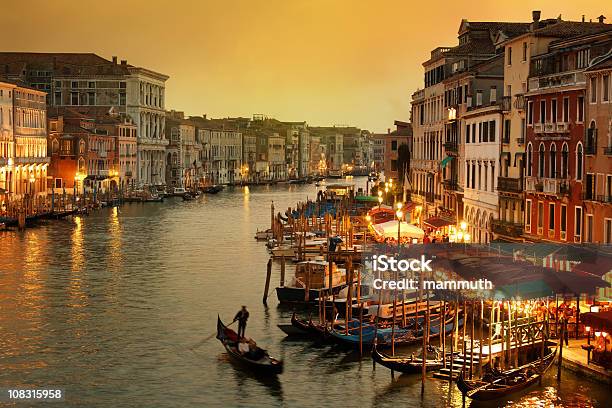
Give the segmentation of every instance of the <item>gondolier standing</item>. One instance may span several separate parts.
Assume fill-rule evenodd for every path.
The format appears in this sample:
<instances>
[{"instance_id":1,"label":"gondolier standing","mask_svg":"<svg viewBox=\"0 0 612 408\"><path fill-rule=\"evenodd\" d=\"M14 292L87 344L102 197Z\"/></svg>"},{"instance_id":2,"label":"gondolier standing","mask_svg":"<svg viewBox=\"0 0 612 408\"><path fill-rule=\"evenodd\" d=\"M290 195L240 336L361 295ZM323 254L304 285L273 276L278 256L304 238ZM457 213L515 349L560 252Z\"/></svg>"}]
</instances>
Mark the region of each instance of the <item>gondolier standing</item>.
<instances>
[{"instance_id":1,"label":"gondolier standing","mask_svg":"<svg viewBox=\"0 0 612 408\"><path fill-rule=\"evenodd\" d=\"M237 333L240 338L243 338L245 335L245 333L247 321L249 317L249 313L245 305L243 305L241 310L238 311L238 312L235 316L233 321L238 321L238 331Z\"/></svg>"}]
</instances>

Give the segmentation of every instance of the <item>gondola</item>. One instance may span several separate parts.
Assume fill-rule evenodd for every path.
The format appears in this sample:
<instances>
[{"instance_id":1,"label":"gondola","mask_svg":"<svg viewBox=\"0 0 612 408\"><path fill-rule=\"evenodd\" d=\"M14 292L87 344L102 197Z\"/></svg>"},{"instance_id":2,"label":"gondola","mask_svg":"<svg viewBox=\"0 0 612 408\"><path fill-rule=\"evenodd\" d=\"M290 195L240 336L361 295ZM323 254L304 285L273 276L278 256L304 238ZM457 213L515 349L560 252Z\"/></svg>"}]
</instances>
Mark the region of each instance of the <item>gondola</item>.
<instances>
[{"instance_id":1,"label":"gondola","mask_svg":"<svg viewBox=\"0 0 612 408\"><path fill-rule=\"evenodd\" d=\"M510 370L505 371L498 374L492 373L485 375L482 379L472 380L465 379L462 372L457 381L457 385L463 395L475 400L481 401L492 400L504 397L524 389L536 383L540 378L553 363L557 349L556 347L541 359L535 361Z\"/></svg>"},{"instance_id":2,"label":"gondola","mask_svg":"<svg viewBox=\"0 0 612 408\"><path fill-rule=\"evenodd\" d=\"M372 359L377 363L394 371L405 373L422 373L422 358L411 356L410 358L389 356L379 351L375 344L372 353ZM437 358L426 358L425 363L426 371L431 371L439 369L444 366L444 360L438 356ZM446 353L446 361L448 365L450 365L451 359L451 353ZM436 351L432 349L431 351Z\"/></svg>"},{"instance_id":3,"label":"gondola","mask_svg":"<svg viewBox=\"0 0 612 408\"><path fill-rule=\"evenodd\" d=\"M210 185L212 186L208 186L204 187L201 189L203 193L210 194L216 194L223 190L223 186L217 185Z\"/></svg>"},{"instance_id":4,"label":"gondola","mask_svg":"<svg viewBox=\"0 0 612 408\"><path fill-rule=\"evenodd\" d=\"M252 350L246 353L241 353L238 349L238 337L237 333L223 324L218 316L217 329L217 337L223 345L231 359L238 363L256 372L274 375L283 373L283 362L270 356L267 351L257 346Z\"/></svg>"}]
</instances>

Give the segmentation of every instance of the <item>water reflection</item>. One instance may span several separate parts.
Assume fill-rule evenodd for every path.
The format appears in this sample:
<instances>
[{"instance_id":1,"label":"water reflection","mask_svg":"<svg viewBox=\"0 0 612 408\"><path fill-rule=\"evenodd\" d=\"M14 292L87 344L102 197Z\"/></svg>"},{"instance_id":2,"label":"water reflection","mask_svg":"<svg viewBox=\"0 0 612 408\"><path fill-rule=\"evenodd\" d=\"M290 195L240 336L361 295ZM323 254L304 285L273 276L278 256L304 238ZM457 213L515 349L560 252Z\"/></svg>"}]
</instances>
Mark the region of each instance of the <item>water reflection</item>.
<instances>
[{"instance_id":1,"label":"water reflection","mask_svg":"<svg viewBox=\"0 0 612 408\"><path fill-rule=\"evenodd\" d=\"M316 197L316 187L309 185L281 185L274 187L229 188L220 193L188 202L173 198L161 203L127 205L117 209L103 209L89 216L51 222L25 232L0 233L0 355L0 388L25 384L66 387L68 395L65 407L95 406L149 406L191 407L195 406L302 407L317 405L322 406L461 406L461 393L444 382L428 378L425 395L421 397L419 376L401 376L392 381L390 371L379 366L374 372L367 354L361 362L357 354L342 348L304 340L288 341L275 325L289 321L292 310L277 307L273 289L279 280L279 264L274 263L268 309L261 304L268 255L263 245L252 238L256 230L269 227L271 200L277 211L284 211L298 200ZM276 356L285 359L285 373L272 382L244 372L229 362L219 342L214 337L195 350L190 348L215 332L217 313L229 321L242 304L248 305L251 315L246 333ZM603 406L609 390L565 373L560 387L552 377L545 380L544 388L535 387L503 404L510 406L556 405L575 406Z\"/></svg>"}]
</instances>

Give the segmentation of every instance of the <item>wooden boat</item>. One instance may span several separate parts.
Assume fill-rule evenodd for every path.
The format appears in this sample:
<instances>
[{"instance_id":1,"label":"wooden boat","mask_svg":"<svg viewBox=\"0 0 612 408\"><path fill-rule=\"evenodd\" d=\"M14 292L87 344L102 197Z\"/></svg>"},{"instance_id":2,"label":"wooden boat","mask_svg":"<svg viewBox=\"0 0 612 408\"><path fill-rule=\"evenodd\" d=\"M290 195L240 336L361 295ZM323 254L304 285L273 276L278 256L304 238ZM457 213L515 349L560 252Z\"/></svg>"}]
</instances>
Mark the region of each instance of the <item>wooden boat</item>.
<instances>
[{"instance_id":1,"label":"wooden boat","mask_svg":"<svg viewBox=\"0 0 612 408\"><path fill-rule=\"evenodd\" d=\"M216 194L223 190L223 186L217 185L209 185L211 186L206 186L201 189L203 193L208 194Z\"/></svg>"},{"instance_id":2,"label":"wooden boat","mask_svg":"<svg viewBox=\"0 0 612 408\"><path fill-rule=\"evenodd\" d=\"M257 230L255 235L255 239L258 240L267 240L272 238L273 236L271 229L266 229L268 230L261 231Z\"/></svg>"},{"instance_id":3,"label":"wooden boat","mask_svg":"<svg viewBox=\"0 0 612 408\"><path fill-rule=\"evenodd\" d=\"M379 351L375 344L372 354L372 359L377 363L394 371L397 371L403 373L422 373L422 365L423 361L421 357L410 356L409 358L401 357L389 356ZM444 360L441 356L437 356L434 358L426 358L425 363L426 371L431 371L439 369L444 366ZM450 365L451 361L451 354L447 353L445 357L447 365Z\"/></svg>"},{"instance_id":4,"label":"wooden boat","mask_svg":"<svg viewBox=\"0 0 612 408\"><path fill-rule=\"evenodd\" d=\"M462 372L458 379L457 385L463 395L475 400L483 401L501 398L524 389L539 381L540 378L553 363L557 350L556 346L552 351L548 347L548 353L542 358L535 361L510 370L505 371L498 374L494 373L487 375L480 379L472 380L465 379Z\"/></svg>"},{"instance_id":5,"label":"wooden boat","mask_svg":"<svg viewBox=\"0 0 612 408\"><path fill-rule=\"evenodd\" d=\"M301 303L306 302L306 290L308 290L308 303L316 302L319 297L326 293L330 293L329 288L329 271L328 262L320 259L318 260L301 262L297 264L294 277L287 285L281 287L277 287L276 291L279 302L284 303ZM346 270L342 268L338 268L332 262L332 292L337 293L346 286Z\"/></svg>"},{"instance_id":6,"label":"wooden boat","mask_svg":"<svg viewBox=\"0 0 612 408\"><path fill-rule=\"evenodd\" d=\"M238 350L239 339L237 333L223 324L218 315L217 330L217 337L223 345L231 359L240 364L256 372L275 375L283 372L283 362L270 356L267 351L257 346L247 353L243 353Z\"/></svg>"},{"instance_id":7,"label":"wooden boat","mask_svg":"<svg viewBox=\"0 0 612 408\"><path fill-rule=\"evenodd\" d=\"M196 197L194 196L190 193L186 193L182 196L183 200L184 201L188 201L195 200Z\"/></svg>"}]
</instances>

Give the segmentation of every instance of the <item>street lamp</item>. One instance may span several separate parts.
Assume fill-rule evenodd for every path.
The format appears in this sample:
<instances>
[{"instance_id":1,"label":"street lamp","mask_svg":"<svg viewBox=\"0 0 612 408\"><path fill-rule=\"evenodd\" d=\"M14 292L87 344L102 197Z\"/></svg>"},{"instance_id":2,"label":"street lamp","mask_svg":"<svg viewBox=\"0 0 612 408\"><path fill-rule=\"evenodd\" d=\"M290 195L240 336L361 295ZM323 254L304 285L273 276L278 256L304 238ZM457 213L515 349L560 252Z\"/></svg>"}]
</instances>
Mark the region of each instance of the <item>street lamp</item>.
<instances>
[{"instance_id":1,"label":"street lamp","mask_svg":"<svg viewBox=\"0 0 612 408\"><path fill-rule=\"evenodd\" d=\"M379 210L380 210L382 202L383 202L383 200L382 196L379 196L378 198L379 206Z\"/></svg>"}]
</instances>

